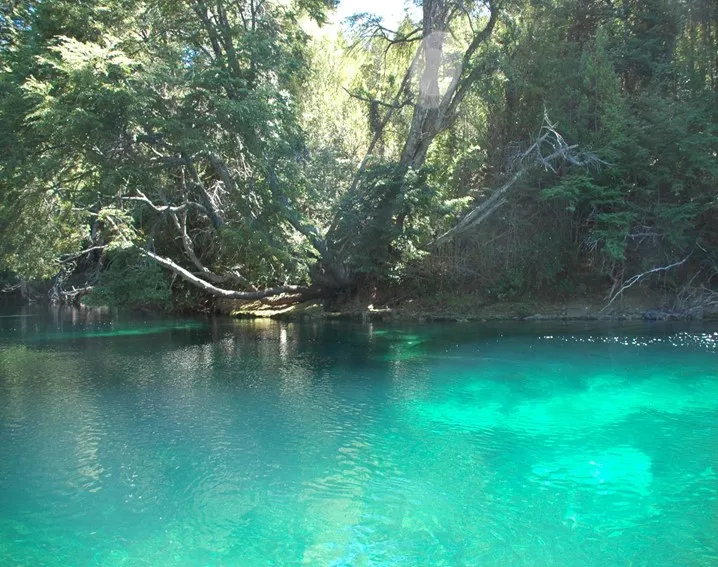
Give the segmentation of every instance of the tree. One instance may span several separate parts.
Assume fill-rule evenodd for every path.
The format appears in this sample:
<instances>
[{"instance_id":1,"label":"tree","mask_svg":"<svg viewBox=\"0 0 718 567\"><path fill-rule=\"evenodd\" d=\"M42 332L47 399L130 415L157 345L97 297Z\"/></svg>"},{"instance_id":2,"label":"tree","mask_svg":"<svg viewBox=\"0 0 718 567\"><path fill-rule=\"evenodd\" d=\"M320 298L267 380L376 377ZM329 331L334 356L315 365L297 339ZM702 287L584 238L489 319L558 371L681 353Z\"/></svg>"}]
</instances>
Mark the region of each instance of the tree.
<instances>
[{"instance_id":1,"label":"tree","mask_svg":"<svg viewBox=\"0 0 718 567\"><path fill-rule=\"evenodd\" d=\"M393 38L387 38L388 47L419 35L421 40L392 100L383 104L383 113L377 121L372 140L362 162L326 236L328 253L324 258L322 280L331 287L345 288L355 284L359 273L373 270L396 261L392 243L403 233L409 210L411 188L425 184L418 174L424 166L429 148L436 138L452 125L461 104L477 81L494 70L495 64L483 51L498 21L500 5L496 2L469 4L438 0L430 0L423 3L423 18L420 30L401 29ZM397 111L407 106L411 109L408 128L397 160L372 171L370 167L372 156L390 121ZM448 40L466 30L464 45L460 52L450 49ZM375 30L382 38L386 37L387 30L379 25Z\"/></svg>"},{"instance_id":2,"label":"tree","mask_svg":"<svg viewBox=\"0 0 718 567\"><path fill-rule=\"evenodd\" d=\"M302 11L322 20L321 4L306 2L289 7L264 1L232 2L195 0L173 7L160 1L136 1L118 5L89 1L82 16L90 25L75 26L73 3L59 1L53 6L73 24L56 26L56 11L28 11L30 34L19 48L32 63L18 66L24 74L22 103L27 105L23 122L10 129L32 135L32 150L20 158L21 165L8 175L8 186L18 187L23 176L35 195L51 192L58 206L68 202L79 217L70 224L74 227L87 223L84 239L94 246L140 246L145 254L189 283L221 297L251 298L300 289L286 284L260 291L253 288L282 280L308 280L306 245L320 256L313 279L323 287L344 288L354 285L361 266L344 246L357 225L347 221L340 206L325 236L315 224L302 194L304 140L297 119L297 93L306 70L305 36L297 20ZM360 235L360 240L373 239L375 249L389 247L394 229L401 231L406 215L400 211L410 174L421 169L434 137L449 127L457 109L475 81L490 67L476 58L497 23L499 7L494 3L470 5L433 0L424 3L422 42L390 106L386 108L364 159L342 203L366 197L366 167L388 120L406 95L411 98L412 118L400 156L389 177L390 183L381 185L375 211L365 211L379 230ZM467 22L485 19L482 30L470 35L458 68L444 92L438 90L446 40L454 22L463 18ZM43 44L36 48L29 36L53 26ZM223 284L245 287L241 292Z\"/></svg>"},{"instance_id":3,"label":"tree","mask_svg":"<svg viewBox=\"0 0 718 567\"><path fill-rule=\"evenodd\" d=\"M610 278L615 289L647 269L674 264L681 270L706 269L715 262L716 90L716 12L711 2L624 1L425 0L420 23L407 19L391 31L374 18L359 18L352 36L320 39L317 29L330 5L319 0L187 0L175 3L158 0L16 0L0 10L0 126L4 131L0 149L0 268L26 280L54 278L56 286L106 283L123 266L155 264L171 275L174 288L185 285L210 295L249 299L281 293L340 295L404 277L408 268L432 260L450 248L465 254L466 274L511 279L511 288L526 290L582 270Z\"/></svg>"},{"instance_id":4,"label":"tree","mask_svg":"<svg viewBox=\"0 0 718 567\"><path fill-rule=\"evenodd\" d=\"M52 10L33 11L26 37L16 49L25 56L11 72L25 76L8 82L21 85L22 120L9 129L27 137L16 165L4 172L4 195L9 196L22 184L29 188L9 200L19 207L29 206L34 198L51 197L56 206L69 206L77 217L71 223L92 246L138 247L192 283L203 281L211 293L215 285L226 282L249 288L247 297L260 294L253 286L288 278L305 279L296 256L301 246L282 223L285 208L293 197L291 185L278 194L272 186L280 168L287 175L304 150L297 121L295 96L305 69L304 35L296 19L301 11L322 18L321 4L304 2L292 9L267 2L227 3L196 0L173 7L163 2L133 2L115 5L88 1L84 25L54 34L38 46L36 36L49 25L58 25L57 13L74 12L74 2L55 2ZM191 266L191 279L172 257L180 253ZM11 234L30 214L21 214L5 228ZM22 255L30 248L17 243ZM88 39L85 29L97 30ZM121 14L107 21L106 14ZM3 118L16 111L8 108Z\"/></svg>"},{"instance_id":5,"label":"tree","mask_svg":"<svg viewBox=\"0 0 718 567\"><path fill-rule=\"evenodd\" d=\"M540 167L522 178L506 203L538 230L516 234L498 221L494 232L484 236L493 243L490 251L478 245L476 254L511 253L502 246L521 246L516 264L504 263L504 274L516 269L524 274L520 279L537 285L543 273L561 274L562 279L575 281L577 272L606 278L614 291L635 275L652 273L668 287L701 271L708 280L715 271L715 234L706 224L715 218L715 199L710 185L716 177L716 95L713 81L715 58L701 56L710 45L715 46L716 11L701 3L651 1L641 2L563 2L532 4L501 38L504 46L503 95L487 99L492 106L488 136L501 141L497 144L477 142L510 149L509 141L535 129L536 118L546 108L568 143L591 151L609 165L587 171L566 166L548 176ZM488 179L480 180L499 187L497 192L488 191L488 201L504 187L502 177L490 171L505 171L508 151L489 156ZM543 246L527 246L537 235L557 237ZM672 272L651 269L675 265ZM513 226L526 225L513 219ZM681 261L692 251L689 262Z\"/></svg>"}]
</instances>

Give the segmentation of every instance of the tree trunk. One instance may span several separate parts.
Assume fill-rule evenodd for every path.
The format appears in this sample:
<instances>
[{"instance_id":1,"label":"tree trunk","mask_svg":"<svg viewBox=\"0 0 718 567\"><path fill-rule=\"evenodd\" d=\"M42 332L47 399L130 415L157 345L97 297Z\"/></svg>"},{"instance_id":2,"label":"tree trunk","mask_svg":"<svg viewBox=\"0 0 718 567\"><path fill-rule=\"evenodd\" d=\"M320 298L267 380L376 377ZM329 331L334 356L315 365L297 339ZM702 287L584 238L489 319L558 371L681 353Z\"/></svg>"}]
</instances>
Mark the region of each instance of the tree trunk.
<instances>
[{"instance_id":1,"label":"tree trunk","mask_svg":"<svg viewBox=\"0 0 718 567\"><path fill-rule=\"evenodd\" d=\"M367 250L380 251L377 257L372 259L374 266L364 268L381 273L381 263L392 259L392 243L396 234L402 232L407 214L403 201L407 174L424 166L429 148L437 136L451 125L461 102L473 84L485 73L493 71L491 65L484 62L476 63L473 59L478 48L489 39L498 18L498 9L494 0L488 0L489 18L482 30L476 34L466 49L442 94L441 89L442 66L447 65L445 54L446 40L449 36L451 19L462 12L462 7L449 0L424 0L423 5L423 38L411 65L395 97L394 105L386 112L381 128L375 136L349 190L348 200L362 201L362 189L361 178L369 158L399 102L411 83L411 76L415 77L418 90L415 94L411 122L393 178L385 183L383 190L368 212L368 218L357 221L350 213L339 212L328 233L327 244L329 252L320 264L320 270L325 274L342 273L343 281L333 283L338 288L354 285L358 280L358 255L365 263Z\"/></svg>"}]
</instances>

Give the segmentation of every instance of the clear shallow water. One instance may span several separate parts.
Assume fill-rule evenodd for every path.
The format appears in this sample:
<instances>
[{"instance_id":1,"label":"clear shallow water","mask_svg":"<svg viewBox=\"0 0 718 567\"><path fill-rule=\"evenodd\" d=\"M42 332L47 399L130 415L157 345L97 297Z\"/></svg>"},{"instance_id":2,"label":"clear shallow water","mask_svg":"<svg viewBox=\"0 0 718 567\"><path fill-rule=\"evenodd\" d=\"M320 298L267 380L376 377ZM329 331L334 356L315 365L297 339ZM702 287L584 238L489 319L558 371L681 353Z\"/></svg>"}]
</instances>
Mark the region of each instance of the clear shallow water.
<instances>
[{"instance_id":1,"label":"clear shallow water","mask_svg":"<svg viewBox=\"0 0 718 567\"><path fill-rule=\"evenodd\" d=\"M7 312L0 319L0 565L577 565L714 565L718 563L718 328L697 325L513 324L397 326L148 319L75 312Z\"/></svg>"}]
</instances>

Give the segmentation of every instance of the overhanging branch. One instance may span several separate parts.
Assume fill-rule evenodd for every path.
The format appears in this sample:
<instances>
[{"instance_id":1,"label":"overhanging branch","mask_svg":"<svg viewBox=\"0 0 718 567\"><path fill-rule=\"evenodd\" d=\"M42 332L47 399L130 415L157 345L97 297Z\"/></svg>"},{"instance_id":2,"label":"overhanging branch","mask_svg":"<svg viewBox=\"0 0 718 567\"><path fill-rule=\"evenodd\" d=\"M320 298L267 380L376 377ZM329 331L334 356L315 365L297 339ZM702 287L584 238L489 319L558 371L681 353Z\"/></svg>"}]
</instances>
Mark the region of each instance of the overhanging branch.
<instances>
[{"instance_id":1,"label":"overhanging branch","mask_svg":"<svg viewBox=\"0 0 718 567\"><path fill-rule=\"evenodd\" d=\"M249 282L249 281L236 271L233 271L223 275L217 274L205 266L196 254L192 240L188 233L187 226L187 217L186 212L183 212L180 218L175 213L171 213L171 217L175 226L180 233L184 250L186 255L199 271L197 275L215 284L232 281L256 290Z\"/></svg>"},{"instance_id":2,"label":"overhanging branch","mask_svg":"<svg viewBox=\"0 0 718 567\"><path fill-rule=\"evenodd\" d=\"M201 289L214 296L228 299L251 300L256 300L285 293L302 294L308 294L313 291L308 287L304 286L285 285L256 291L239 291L220 288L192 273L168 258L156 254L148 250L142 249L141 253L169 270L189 283Z\"/></svg>"}]
</instances>

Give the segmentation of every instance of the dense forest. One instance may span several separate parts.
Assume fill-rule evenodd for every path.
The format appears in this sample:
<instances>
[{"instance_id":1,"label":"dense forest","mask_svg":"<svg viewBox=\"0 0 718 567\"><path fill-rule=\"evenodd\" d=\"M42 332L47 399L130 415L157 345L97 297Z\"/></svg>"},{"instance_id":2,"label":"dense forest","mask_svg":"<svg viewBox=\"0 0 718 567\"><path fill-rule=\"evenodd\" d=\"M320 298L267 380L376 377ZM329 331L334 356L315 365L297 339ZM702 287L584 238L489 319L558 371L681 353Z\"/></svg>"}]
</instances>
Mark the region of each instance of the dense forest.
<instances>
[{"instance_id":1,"label":"dense forest","mask_svg":"<svg viewBox=\"0 0 718 567\"><path fill-rule=\"evenodd\" d=\"M394 30L370 14L359 14L343 27L330 22L335 6L325 0L10 0L0 6L0 283L7 290L99 305L199 308L215 298L317 297L337 304L357 298L384 303L443 294L478 295L489 300L596 293L608 305L630 289L653 289L671 298L673 308L689 313L718 302L718 4L711 0L426 0Z\"/></svg>"}]
</instances>

